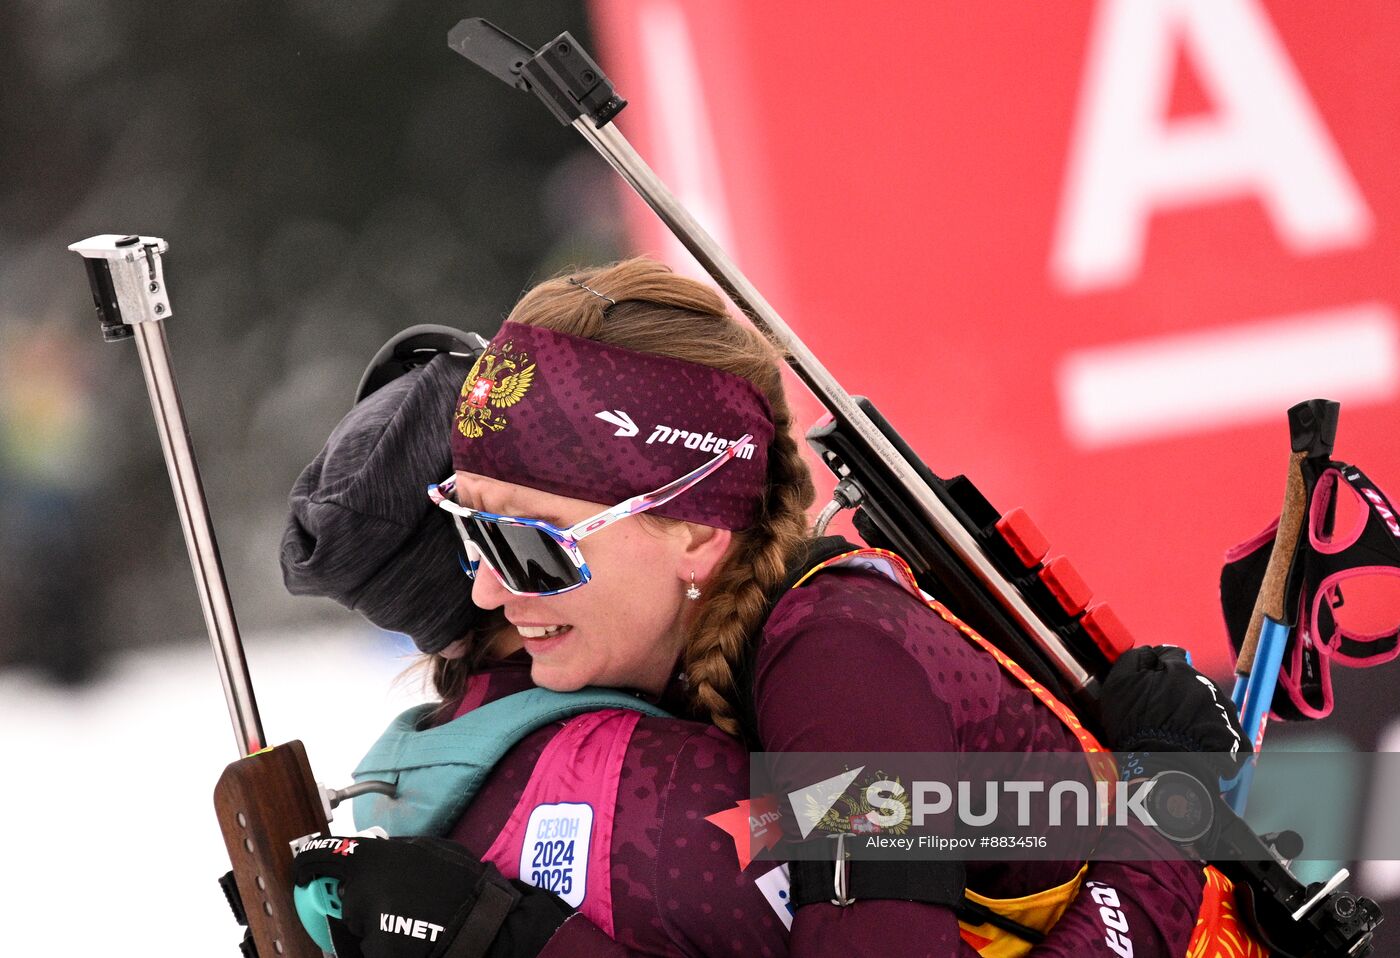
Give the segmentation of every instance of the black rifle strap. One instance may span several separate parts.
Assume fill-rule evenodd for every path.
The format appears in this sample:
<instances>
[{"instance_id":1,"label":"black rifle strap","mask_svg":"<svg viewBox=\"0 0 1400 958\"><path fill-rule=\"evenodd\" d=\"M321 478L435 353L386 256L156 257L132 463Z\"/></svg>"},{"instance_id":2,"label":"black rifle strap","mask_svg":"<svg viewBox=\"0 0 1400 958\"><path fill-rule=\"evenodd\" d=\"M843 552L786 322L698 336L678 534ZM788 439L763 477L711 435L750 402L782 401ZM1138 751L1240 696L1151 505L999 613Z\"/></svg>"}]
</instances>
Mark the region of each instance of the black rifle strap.
<instances>
[{"instance_id":1,"label":"black rifle strap","mask_svg":"<svg viewBox=\"0 0 1400 958\"><path fill-rule=\"evenodd\" d=\"M964 863L956 861L904 860L875 861L853 860L847 862L847 895L852 905L863 899L913 901L952 909L958 919L974 926L991 925L1034 944L1044 940L1042 933L1004 917L987 907L966 897L966 877ZM791 901L795 909L818 903L836 904L834 860L797 860L789 863Z\"/></svg>"},{"instance_id":2,"label":"black rifle strap","mask_svg":"<svg viewBox=\"0 0 1400 958\"><path fill-rule=\"evenodd\" d=\"M953 908L963 901L966 884L964 863L955 861L901 860L877 861L858 859L845 862L848 871L847 894L850 899L889 899L913 901ZM835 897L835 860L797 860L789 863L792 901L795 907L822 902L832 902Z\"/></svg>"},{"instance_id":3,"label":"black rifle strap","mask_svg":"<svg viewBox=\"0 0 1400 958\"><path fill-rule=\"evenodd\" d=\"M444 954L444 958L483 958L493 943L508 914L520 900L521 895L519 891L501 882L487 880L481 883L477 899L452 942Z\"/></svg>"}]
</instances>

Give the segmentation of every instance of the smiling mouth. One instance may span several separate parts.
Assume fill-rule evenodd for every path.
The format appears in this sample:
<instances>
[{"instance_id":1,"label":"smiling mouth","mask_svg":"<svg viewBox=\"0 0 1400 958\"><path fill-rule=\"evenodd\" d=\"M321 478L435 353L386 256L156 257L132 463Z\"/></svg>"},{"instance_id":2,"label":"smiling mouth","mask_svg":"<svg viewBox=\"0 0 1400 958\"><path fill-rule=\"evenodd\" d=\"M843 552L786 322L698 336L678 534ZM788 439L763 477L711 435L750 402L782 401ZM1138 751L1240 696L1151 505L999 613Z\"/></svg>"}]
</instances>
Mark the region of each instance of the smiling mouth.
<instances>
[{"instance_id":1,"label":"smiling mouth","mask_svg":"<svg viewBox=\"0 0 1400 958\"><path fill-rule=\"evenodd\" d=\"M564 625L540 627L516 626L517 631L524 639L538 639L551 638L562 634L570 630L572 626Z\"/></svg>"}]
</instances>

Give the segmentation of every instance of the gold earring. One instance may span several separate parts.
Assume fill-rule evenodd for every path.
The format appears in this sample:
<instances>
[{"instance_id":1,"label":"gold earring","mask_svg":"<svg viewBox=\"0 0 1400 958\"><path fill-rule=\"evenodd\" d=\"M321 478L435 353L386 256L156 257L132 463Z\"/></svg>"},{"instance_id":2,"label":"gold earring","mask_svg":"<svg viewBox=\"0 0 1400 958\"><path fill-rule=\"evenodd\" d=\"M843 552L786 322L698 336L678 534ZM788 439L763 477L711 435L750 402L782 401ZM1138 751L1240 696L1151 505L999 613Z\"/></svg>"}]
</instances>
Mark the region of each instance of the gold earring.
<instances>
[{"instance_id":1,"label":"gold earring","mask_svg":"<svg viewBox=\"0 0 1400 958\"><path fill-rule=\"evenodd\" d=\"M702 593L695 583L695 574L693 569L690 574L690 584L685 593L687 599L693 601L699 599Z\"/></svg>"}]
</instances>

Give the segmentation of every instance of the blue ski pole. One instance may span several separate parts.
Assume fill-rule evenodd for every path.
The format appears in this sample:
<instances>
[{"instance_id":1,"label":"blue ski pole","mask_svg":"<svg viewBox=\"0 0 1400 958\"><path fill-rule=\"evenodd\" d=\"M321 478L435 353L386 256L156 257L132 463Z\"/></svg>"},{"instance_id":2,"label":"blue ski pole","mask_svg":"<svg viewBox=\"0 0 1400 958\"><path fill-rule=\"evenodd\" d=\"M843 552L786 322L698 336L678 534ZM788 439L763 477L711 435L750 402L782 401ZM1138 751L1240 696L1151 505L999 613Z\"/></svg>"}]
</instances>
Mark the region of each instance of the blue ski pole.
<instances>
[{"instance_id":1,"label":"blue ski pole","mask_svg":"<svg viewBox=\"0 0 1400 958\"><path fill-rule=\"evenodd\" d=\"M1260 750L1284 654L1292 629L1297 596L1289 597L1290 573L1308 511L1307 492L1301 464L1308 458L1330 458L1334 444L1340 404L1316 398L1296 405L1288 409L1291 449L1284 500L1274 543L1236 666L1237 679L1232 694L1245 734L1253 744L1256 759ZM1227 798L1237 814L1243 814L1254 766L1254 759L1226 786Z\"/></svg>"}]
</instances>

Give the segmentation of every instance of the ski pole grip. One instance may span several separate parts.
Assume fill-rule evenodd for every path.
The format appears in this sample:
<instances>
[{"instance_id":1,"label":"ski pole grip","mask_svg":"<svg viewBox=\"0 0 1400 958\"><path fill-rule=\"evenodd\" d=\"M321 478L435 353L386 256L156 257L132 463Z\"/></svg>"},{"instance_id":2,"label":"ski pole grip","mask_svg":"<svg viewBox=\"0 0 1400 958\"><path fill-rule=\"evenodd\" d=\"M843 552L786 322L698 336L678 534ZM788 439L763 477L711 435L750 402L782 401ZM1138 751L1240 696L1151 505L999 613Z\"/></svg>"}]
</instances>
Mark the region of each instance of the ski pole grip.
<instances>
[{"instance_id":1,"label":"ski pole grip","mask_svg":"<svg viewBox=\"0 0 1400 958\"><path fill-rule=\"evenodd\" d=\"M1291 450L1284 499L1275 540L1236 665L1236 673L1242 676L1249 675L1252 669L1265 617L1284 624L1291 624L1291 617L1285 607L1288 578L1292 562L1307 513L1307 495L1301 464L1308 458L1331 457L1338 421L1339 403L1315 398L1288 409Z\"/></svg>"}]
</instances>

